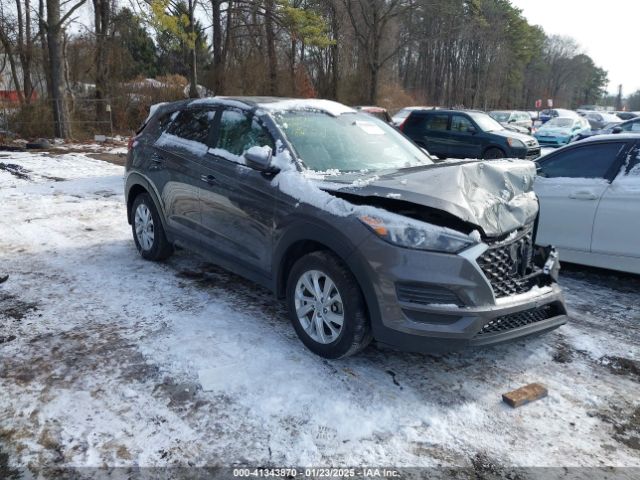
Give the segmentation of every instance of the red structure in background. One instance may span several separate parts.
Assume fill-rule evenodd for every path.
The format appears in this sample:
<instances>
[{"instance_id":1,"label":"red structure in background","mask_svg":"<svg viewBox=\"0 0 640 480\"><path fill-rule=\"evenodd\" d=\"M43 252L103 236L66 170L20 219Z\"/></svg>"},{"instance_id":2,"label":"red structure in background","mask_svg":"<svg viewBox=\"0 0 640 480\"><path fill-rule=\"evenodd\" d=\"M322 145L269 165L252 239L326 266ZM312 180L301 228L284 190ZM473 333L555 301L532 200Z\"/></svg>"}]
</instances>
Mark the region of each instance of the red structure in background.
<instances>
[{"instance_id":1,"label":"red structure in background","mask_svg":"<svg viewBox=\"0 0 640 480\"><path fill-rule=\"evenodd\" d=\"M0 90L0 103L19 104L19 92L15 90ZM37 100L38 96L37 92L34 90L31 95L31 101Z\"/></svg>"}]
</instances>

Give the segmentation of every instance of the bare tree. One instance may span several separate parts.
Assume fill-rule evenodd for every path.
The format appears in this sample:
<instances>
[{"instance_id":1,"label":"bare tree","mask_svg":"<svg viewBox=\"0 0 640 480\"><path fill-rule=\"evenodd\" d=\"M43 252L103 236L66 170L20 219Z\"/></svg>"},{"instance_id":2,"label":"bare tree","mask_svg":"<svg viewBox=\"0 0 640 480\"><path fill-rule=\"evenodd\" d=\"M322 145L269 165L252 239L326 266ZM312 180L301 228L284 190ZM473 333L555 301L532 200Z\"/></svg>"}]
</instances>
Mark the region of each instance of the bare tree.
<instances>
[{"instance_id":1,"label":"bare tree","mask_svg":"<svg viewBox=\"0 0 640 480\"><path fill-rule=\"evenodd\" d=\"M65 84L63 50L62 46L63 40L63 33L66 22L70 19L74 12L84 4L87 0L68 0L63 4L58 0L46 0L46 19L41 19L43 28L46 34L49 64L50 89L54 126L54 133L56 137L67 138L71 137L71 124L69 111L65 93ZM65 14L61 10L62 6L68 7Z\"/></svg>"},{"instance_id":2,"label":"bare tree","mask_svg":"<svg viewBox=\"0 0 640 480\"><path fill-rule=\"evenodd\" d=\"M369 79L367 101L372 104L376 104L378 93L379 74L384 65L396 55L401 45L390 45L384 51L384 42L389 24L392 20L404 13L411 4L405 0L342 0L347 11L356 38L361 48L368 69Z\"/></svg>"},{"instance_id":3,"label":"bare tree","mask_svg":"<svg viewBox=\"0 0 640 480\"><path fill-rule=\"evenodd\" d=\"M96 121L103 122L106 120L106 102L108 98L108 63L107 59L109 44L109 38L111 26L111 20L113 13L113 5L111 0L92 0L94 11L94 25L95 41L96 45L94 58L95 66L95 79Z\"/></svg>"}]
</instances>

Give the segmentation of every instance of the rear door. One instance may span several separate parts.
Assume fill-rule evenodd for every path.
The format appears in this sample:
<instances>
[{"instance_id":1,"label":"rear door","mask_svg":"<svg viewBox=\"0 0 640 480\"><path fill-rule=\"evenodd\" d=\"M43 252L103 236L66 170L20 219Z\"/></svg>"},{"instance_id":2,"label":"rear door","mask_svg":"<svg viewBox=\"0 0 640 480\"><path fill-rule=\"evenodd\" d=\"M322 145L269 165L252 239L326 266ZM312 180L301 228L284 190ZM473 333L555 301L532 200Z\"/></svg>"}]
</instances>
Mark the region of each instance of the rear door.
<instances>
[{"instance_id":1,"label":"rear door","mask_svg":"<svg viewBox=\"0 0 640 480\"><path fill-rule=\"evenodd\" d=\"M186 109L176 113L170 126L155 142L151 168L154 170L154 183L162 186L161 195L169 228L188 241L199 241L200 208L197 187L200 181L198 170L198 161L207 155L208 142L212 132L215 110L200 108L198 109Z\"/></svg>"},{"instance_id":2,"label":"rear door","mask_svg":"<svg viewBox=\"0 0 640 480\"><path fill-rule=\"evenodd\" d=\"M604 194L601 200L595 219L592 246L592 252L604 254L626 256L640 258L640 145L635 145L627 155L625 151L622 155L628 158L628 163L624 166Z\"/></svg>"},{"instance_id":3,"label":"rear door","mask_svg":"<svg viewBox=\"0 0 640 480\"><path fill-rule=\"evenodd\" d=\"M271 185L271 176L245 166L243 153L253 146L269 146L275 152L274 140L258 118L249 112L233 108L224 108L220 114L214 146L209 151L202 165L201 174L204 181L200 183L199 194L204 232L204 242L206 247L239 263L244 267L262 274L270 271L272 235L277 188Z\"/></svg>"},{"instance_id":4,"label":"rear door","mask_svg":"<svg viewBox=\"0 0 640 480\"><path fill-rule=\"evenodd\" d=\"M619 155L626 146L625 142L612 141L604 143L589 143L569 148L543 158L539 162L539 174L535 184L535 190L540 200L540 216L537 243L541 245L554 245L558 247L584 252L589 252L591 248L592 235L596 213L601 199L619 168Z\"/></svg>"}]
</instances>

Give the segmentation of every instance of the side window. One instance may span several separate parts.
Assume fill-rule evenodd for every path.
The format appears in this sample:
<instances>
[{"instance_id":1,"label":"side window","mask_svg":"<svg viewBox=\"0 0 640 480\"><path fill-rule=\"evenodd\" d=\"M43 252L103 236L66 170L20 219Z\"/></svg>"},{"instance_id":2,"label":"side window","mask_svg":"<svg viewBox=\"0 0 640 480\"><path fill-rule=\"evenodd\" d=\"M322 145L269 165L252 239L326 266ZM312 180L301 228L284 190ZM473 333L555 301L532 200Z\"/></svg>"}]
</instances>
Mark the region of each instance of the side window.
<instances>
[{"instance_id":1,"label":"side window","mask_svg":"<svg viewBox=\"0 0 640 480\"><path fill-rule=\"evenodd\" d=\"M180 112L175 120L170 127L168 133L175 135L184 139L198 142L206 144L215 114L214 110L204 110L184 110Z\"/></svg>"},{"instance_id":2,"label":"side window","mask_svg":"<svg viewBox=\"0 0 640 480\"><path fill-rule=\"evenodd\" d=\"M180 111L167 113L163 115L158 119L157 124L157 130L159 134L166 132L170 125L173 120L177 117L180 112Z\"/></svg>"},{"instance_id":3,"label":"side window","mask_svg":"<svg viewBox=\"0 0 640 480\"><path fill-rule=\"evenodd\" d=\"M624 131L635 132L640 132L640 119L638 119L627 123L621 126Z\"/></svg>"},{"instance_id":4,"label":"side window","mask_svg":"<svg viewBox=\"0 0 640 480\"><path fill-rule=\"evenodd\" d=\"M614 164L620 151L625 147L625 143L616 142L591 145L586 145L567 150L540 162L540 170L544 176L551 178L559 177L578 178L606 178Z\"/></svg>"},{"instance_id":5,"label":"side window","mask_svg":"<svg viewBox=\"0 0 640 480\"><path fill-rule=\"evenodd\" d=\"M413 132L420 132L424 130L425 116L420 113L413 113L409 112L409 115L405 121L403 131L408 133Z\"/></svg>"},{"instance_id":6,"label":"side window","mask_svg":"<svg viewBox=\"0 0 640 480\"><path fill-rule=\"evenodd\" d=\"M451 123L451 131L459 133L467 133L474 128L474 127L470 120L464 116L458 115L453 115Z\"/></svg>"},{"instance_id":7,"label":"side window","mask_svg":"<svg viewBox=\"0 0 640 480\"><path fill-rule=\"evenodd\" d=\"M448 119L448 114L431 114L426 117L425 126L425 130L443 131L447 131Z\"/></svg>"},{"instance_id":8,"label":"side window","mask_svg":"<svg viewBox=\"0 0 640 480\"><path fill-rule=\"evenodd\" d=\"M227 109L222 112L217 148L223 149L235 155L241 156L245 151L254 146L269 146L274 150L274 143L272 137L264 127L260 124L256 118L248 116L244 111L233 109Z\"/></svg>"},{"instance_id":9,"label":"side window","mask_svg":"<svg viewBox=\"0 0 640 480\"><path fill-rule=\"evenodd\" d=\"M640 144L636 144L636 146L630 151L629 158L629 163L626 169L626 174L630 177L635 177L640 180Z\"/></svg>"}]
</instances>

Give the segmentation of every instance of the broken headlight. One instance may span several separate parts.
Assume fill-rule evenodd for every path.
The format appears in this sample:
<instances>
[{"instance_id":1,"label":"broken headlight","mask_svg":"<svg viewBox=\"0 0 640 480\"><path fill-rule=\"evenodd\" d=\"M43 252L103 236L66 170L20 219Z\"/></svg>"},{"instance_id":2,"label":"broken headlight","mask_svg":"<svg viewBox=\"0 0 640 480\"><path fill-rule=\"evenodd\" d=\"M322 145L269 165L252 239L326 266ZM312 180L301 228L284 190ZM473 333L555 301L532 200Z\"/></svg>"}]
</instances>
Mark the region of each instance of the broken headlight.
<instances>
[{"instance_id":1,"label":"broken headlight","mask_svg":"<svg viewBox=\"0 0 640 480\"><path fill-rule=\"evenodd\" d=\"M357 218L385 241L399 246L413 249L426 250L450 253L457 253L477 243L471 236L443 227L436 226L394 215L388 218L383 218L371 215L365 215Z\"/></svg>"}]
</instances>

